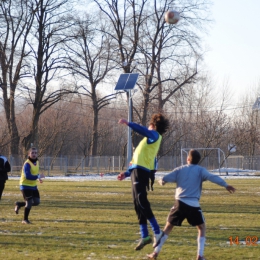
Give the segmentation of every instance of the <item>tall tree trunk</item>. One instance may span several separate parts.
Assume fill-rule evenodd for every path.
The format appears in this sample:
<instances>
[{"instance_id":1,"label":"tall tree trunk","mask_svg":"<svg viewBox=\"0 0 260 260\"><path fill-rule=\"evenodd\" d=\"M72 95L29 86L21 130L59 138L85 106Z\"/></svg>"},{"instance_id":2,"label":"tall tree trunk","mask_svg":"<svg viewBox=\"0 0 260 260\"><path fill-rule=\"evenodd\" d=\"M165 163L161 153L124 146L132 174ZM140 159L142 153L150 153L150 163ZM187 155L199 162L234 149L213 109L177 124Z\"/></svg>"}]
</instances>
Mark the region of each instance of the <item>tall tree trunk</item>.
<instances>
[{"instance_id":1,"label":"tall tree trunk","mask_svg":"<svg viewBox=\"0 0 260 260\"><path fill-rule=\"evenodd\" d=\"M3 95L5 111L5 115L8 126L8 128L10 139L9 154L12 155L18 155L19 153L19 145L20 139L16 122L15 113L15 107L14 98L15 92L13 86L11 89L10 94L10 98L7 97L7 83L2 84Z\"/></svg>"},{"instance_id":2,"label":"tall tree trunk","mask_svg":"<svg viewBox=\"0 0 260 260\"><path fill-rule=\"evenodd\" d=\"M19 135L17 126L15 116L15 111L13 107L10 112L9 130L10 135L11 139L10 147L9 151L11 155L18 155L19 153L20 136ZM12 104L11 107L13 106Z\"/></svg>"},{"instance_id":3,"label":"tall tree trunk","mask_svg":"<svg viewBox=\"0 0 260 260\"><path fill-rule=\"evenodd\" d=\"M96 106L94 106L93 111L93 117L92 134L92 138L90 150L90 155L94 156L97 155L98 136L98 110Z\"/></svg>"},{"instance_id":4,"label":"tall tree trunk","mask_svg":"<svg viewBox=\"0 0 260 260\"><path fill-rule=\"evenodd\" d=\"M38 146L38 126L39 122L40 114L39 108L34 108L33 112L33 116L32 120L29 134L25 137L24 138L22 141L24 152L23 150L25 156L26 155L31 146L39 147Z\"/></svg>"}]
</instances>

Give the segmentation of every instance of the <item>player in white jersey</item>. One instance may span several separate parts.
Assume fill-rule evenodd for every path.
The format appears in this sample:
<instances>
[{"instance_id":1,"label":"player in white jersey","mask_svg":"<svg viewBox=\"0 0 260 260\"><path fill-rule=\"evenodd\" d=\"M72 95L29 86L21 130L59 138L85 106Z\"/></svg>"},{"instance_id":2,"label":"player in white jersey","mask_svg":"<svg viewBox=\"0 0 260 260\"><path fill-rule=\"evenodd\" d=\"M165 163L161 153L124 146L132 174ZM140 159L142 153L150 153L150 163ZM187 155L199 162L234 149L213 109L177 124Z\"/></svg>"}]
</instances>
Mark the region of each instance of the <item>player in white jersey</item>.
<instances>
[{"instance_id":1,"label":"player in white jersey","mask_svg":"<svg viewBox=\"0 0 260 260\"><path fill-rule=\"evenodd\" d=\"M231 193L235 192L235 188L233 186L229 185L220 177L210 173L204 168L198 165L201 158L200 153L196 150L191 149L189 152L186 165L176 168L170 173L164 176L159 182L162 186L168 182L172 182L176 183L175 202L168 216L167 222L163 231L165 233L154 247L154 253L147 255L149 259L156 259L163 245L168 237L174 226L180 226L185 218L188 222L191 226L196 226L198 230L198 237L197 241L198 245L197 260L205 260L204 255L204 251L206 228L205 222L199 202L202 189L202 182L207 181L207 180L224 187Z\"/></svg>"}]
</instances>

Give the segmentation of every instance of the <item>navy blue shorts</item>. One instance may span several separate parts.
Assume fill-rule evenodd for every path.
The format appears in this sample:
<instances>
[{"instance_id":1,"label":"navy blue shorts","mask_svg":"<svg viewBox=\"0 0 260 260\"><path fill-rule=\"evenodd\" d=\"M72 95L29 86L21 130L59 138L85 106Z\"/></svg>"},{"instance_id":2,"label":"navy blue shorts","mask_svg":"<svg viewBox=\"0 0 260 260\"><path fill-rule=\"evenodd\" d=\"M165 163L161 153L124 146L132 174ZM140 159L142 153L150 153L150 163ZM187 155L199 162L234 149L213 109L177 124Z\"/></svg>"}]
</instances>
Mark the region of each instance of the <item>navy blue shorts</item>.
<instances>
[{"instance_id":1,"label":"navy blue shorts","mask_svg":"<svg viewBox=\"0 0 260 260\"><path fill-rule=\"evenodd\" d=\"M176 200L174 205L171 209L167 220L170 223L174 226L181 226L184 219L187 219L188 223L193 226L202 225L205 221L202 211L200 207L193 207L188 205L181 201L177 200Z\"/></svg>"},{"instance_id":2,"label":"navy blue shorts","mask_svg":"<svg viewBox=\"0 0 260 260\"><path fill-rule=\"evenodd\" d=\"M23 195L24 200L27 201L30 199L36 198L40 199L40 195L38 189L34 190L30 189L23 189L25 190L21 190L21 191Z\"/></svg>"}]
</instances>

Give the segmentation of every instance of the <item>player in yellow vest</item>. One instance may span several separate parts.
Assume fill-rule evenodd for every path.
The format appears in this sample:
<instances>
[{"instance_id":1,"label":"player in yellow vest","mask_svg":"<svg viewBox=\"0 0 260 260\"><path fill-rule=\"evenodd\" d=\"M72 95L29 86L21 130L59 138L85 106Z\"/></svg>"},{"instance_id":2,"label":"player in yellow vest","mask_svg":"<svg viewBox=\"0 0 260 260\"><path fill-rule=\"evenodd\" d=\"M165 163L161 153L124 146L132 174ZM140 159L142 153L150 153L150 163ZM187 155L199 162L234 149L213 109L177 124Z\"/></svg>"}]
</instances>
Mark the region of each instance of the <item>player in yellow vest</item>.
<instances>
[{"instance_id":1,"label":"player in yellow vest","mask_svg":"<svg viewBox=\"0 0 260 260\"><path fill-rule=\"evenodd\" d=\"M160 113L153 115L149 123L149 128L128 121L124 119L120 119L118 123L126 125L130 127L135 131L144 137L138 145L135 150L127 172L123 172L118 175L118 180L122 180L131 175L133 200L136 213L137 214L141 233L141 238L138 244L135 248L135 250L141 250L145 245L150 244L152 240L148 233L147 220L150 224L154 234L154 244L157 244L163 234L152 211L150 204L147 197L147 193L146 189L149 184L150 173L155 169L156 156L159 150L162 138L162 134L166 132L169 126L169 121Z\"/></svg>"},{"instance_id":2,"label":"player in yellow vest","mask_svg":"<svg viewBox=\"0 0 260 260\"><path fill-rule=\"evenodd\" d=\"M23 166L21 175L20 180L20 189L23 195L25 202L16 202L15 205L15 211L17 215L18 213L20 208L24 206L25 206L24 213L24 218L22 222L24 224L29 224L31 223L28 218L32 206L36 206L40 204L40 195L37 186L37 179L41 184L42 182L42 178L45 178L44 174L39 174L39 162L37 156L37 148L33 147L29 149L28 154L28 158L25 162Z\"/></svg>"}]
</instances>

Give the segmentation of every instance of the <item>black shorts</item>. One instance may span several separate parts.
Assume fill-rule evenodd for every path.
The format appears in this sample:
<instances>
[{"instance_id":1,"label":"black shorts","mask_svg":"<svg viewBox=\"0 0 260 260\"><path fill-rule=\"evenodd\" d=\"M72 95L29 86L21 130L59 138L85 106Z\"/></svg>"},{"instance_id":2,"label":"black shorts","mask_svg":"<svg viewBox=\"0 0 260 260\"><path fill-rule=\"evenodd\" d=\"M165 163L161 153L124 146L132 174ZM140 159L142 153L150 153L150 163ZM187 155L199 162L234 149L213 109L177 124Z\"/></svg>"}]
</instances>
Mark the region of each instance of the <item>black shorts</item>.
<instances>
[{"instance_id":1,"label":"black shorts","mask_svg":"<svg viewBox=\"0 0 260 260\"><path fill-rule=\"evenodd\" d=\"M40 195L38 189L34 190L30 189L25 189L20 191L22 192L25 202L26 201L30 200L28 199L39 198L40 200Z\"/></svg>"},{"instance_id":2,"label":"black shorts","mask_svg":"<svg viewBox=\"0 0 260 260\"><path fill-rule=\"evenodd\" d=\"M181 201L177 200L176 200L174 205L171 209L169 214L168 217L167 221L173 225L174 226L181 226L182 223L185 218L186 218L189 224L193 226L196 226L204 223L205 221L202 211L200 207L193 207L186 204Z\"/></svg>"}]
</instances>

